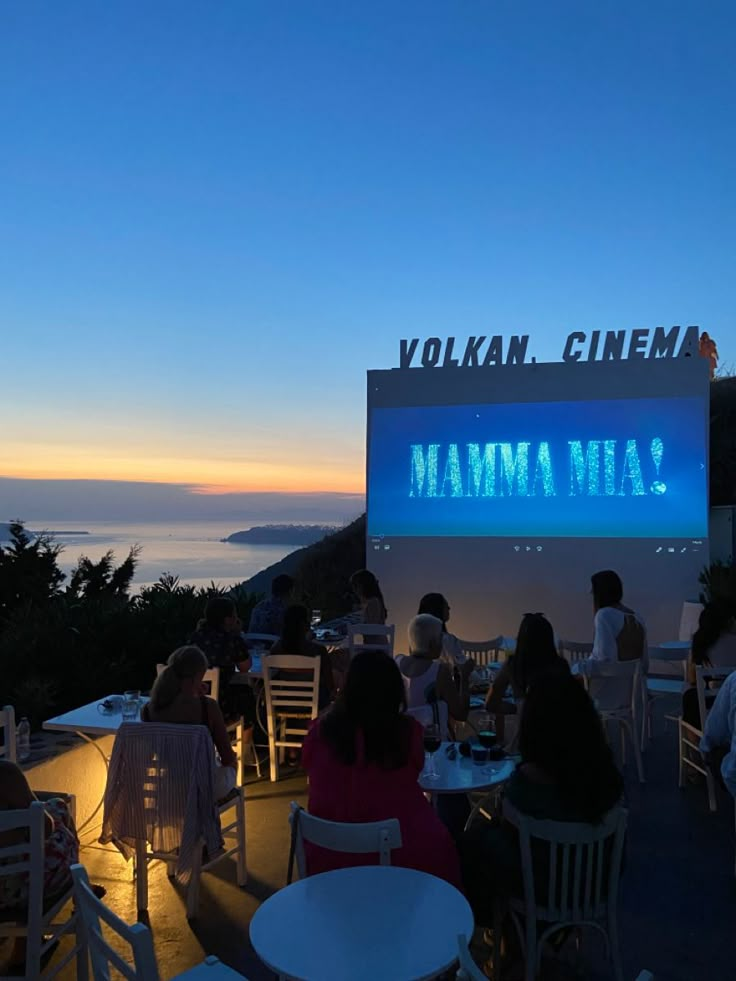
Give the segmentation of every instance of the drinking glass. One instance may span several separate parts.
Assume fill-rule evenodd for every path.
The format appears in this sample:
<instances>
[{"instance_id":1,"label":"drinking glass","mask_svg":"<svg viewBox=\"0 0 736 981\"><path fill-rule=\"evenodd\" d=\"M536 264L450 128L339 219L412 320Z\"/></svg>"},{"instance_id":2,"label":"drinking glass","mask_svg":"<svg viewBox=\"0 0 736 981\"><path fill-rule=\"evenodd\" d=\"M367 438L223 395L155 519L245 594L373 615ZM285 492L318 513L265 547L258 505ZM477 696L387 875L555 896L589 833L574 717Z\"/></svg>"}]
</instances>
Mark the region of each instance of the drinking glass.
<instances>
[{"instance_id":1,"label":"drinking glass","mask_svg":"<svg viewBox=\"0 0 736 981\"><path fill-rule=\"evenodd\" d=\"M425 768L422 775L425 779L434 781L439 779L439 774L436 768L434 759L434 755L441 746L441 736L440 727L436 724L425 725L423 742L426 755Z\"/></svg>"},{"instance_id":2,"label":"drinking glass","mask_svg":"<svg viewBox=\"0 0 736 981\"><path fill-rule=\"evenodd\" d=\"M122 715L123 721L131 721L137 719L139 711L141 690L129 690L124 692L122 704Z\"/></svg>"},{"instance_id":3,"label":"drinking glass","mask_svg":"<svg viewBox=\"0 0 736 981\"><path fill-rule=\"evenodd\" d=\"M494 719L489 713L481 713L478 717L476 723L477 734L480 745L485 750L485 758L482 760L474 758L474 762L482 763L487 760L489 752L496 744L497 740ZM488 767L484 772L488 774L492 772L492 767Z\"/></svg>"}]
</instances>

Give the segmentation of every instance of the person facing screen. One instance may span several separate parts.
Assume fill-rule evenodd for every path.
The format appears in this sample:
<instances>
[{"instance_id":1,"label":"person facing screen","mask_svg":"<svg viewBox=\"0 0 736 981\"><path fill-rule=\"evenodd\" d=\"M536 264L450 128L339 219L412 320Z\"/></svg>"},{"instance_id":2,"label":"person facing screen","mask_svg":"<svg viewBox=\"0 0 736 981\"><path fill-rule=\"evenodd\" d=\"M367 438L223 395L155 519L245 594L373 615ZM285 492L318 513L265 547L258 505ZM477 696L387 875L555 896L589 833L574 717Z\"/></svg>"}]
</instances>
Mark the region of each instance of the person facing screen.
<instances>
[{"instance_id":1,"label":"person facing screen","mask_svg":"<svg viewBox=\"0 0 736 981\"><path fill-rule=\"evenodd\" d=\"M552 626L542 613L526 613L522 619L517 636L514 654L510 656L496 676L486 698L486 709L496 716L496 731L499 741L504 742L505 715L521 713L521 702L532 684L541 683L547 678L570 674L568 664L558 653ZM510 687L515 701L505 701L505 695Z\"/></svg>"},{"instance_id":2,"label":"person facing screen","mask_svg":"<svg viewBox=\"0 0 736 981\"><path fill-rule=\"evenodd\" d=\"M293 655L320 658L319 706L320 710L326 707L334 696L335 690L331 658L326 648L311 638L310 621L310 613L306 606L295 604L287 607L284 615L282 630L279 640L275 642L270 651L270 655Z\"/></svg>"},{"instance_id":3,"label":"person facing screen","mask_svg":"<svg viewBox=\"0 0 736 981\"><path fill-rule=\"evenodd\" d=\"M406 714L406 697L401 675L393 659L382 652L362 651L351 660L345 686L330 710L311 725L303 747L302 761L309 778L308 812L326 820L354 823L399 819L403 846L392 851L390 864L426 872L459 886L459 859L451 836L424 795L417 780L424 764L423 728ZM377 856L344 854L306 844L307 867L310 875L341 868L377 863Z\"/></svg>"},{"instance_id":4,"label":"person facing screen","mask_svg":"<svg viewBox=\"0 0 736 981\"><path fill-rule=\"evenodd\" d=\"M594 637L592 654L586 659L578 662L573 666L573 673L590 677L595 676L597 663L602 662L619 662L640 661L642 671L646 672L648 661L646 629L640 616L623 603L623 584L617 573L611 569L594 573L591 580L594 615ZM602 707L617 707L626 701L629 687L626 681L613 678L602 678L595 682L593 694Z\"/></svg>"},{"instance_id":5,"label":"person facing screen","mask_svg":"<svg viewBox=\"0 0 736 981\"><path fill-rule=\"evenodd\" d=\"M687 666L688 689L683 693L682 706L683 721L697 729L701 728L700 711L696 687L696 666L725 667L736 667L736 618L733 603L720 599L707 604L700 613L698 628L693 636L691 650ZM706 701L712 700L706 693Z\"/></svg>"},{"instance_id":6,"label":"person facing screen","mask_svg":"<svg viewBox=\"0 0 736 981\"><path fill-rule=\"evenodd\" d=\"M377 579L373 573L365 568L354 573L350 579L350 586L357 598L360 605L361 623L382 625L386 623L387 611L382 593Z\"/></svg>"},{"instance_id":7,"label":"person facing screen","mask_svg":"<svg viewBox=\"0 0 736 981\"><path fill-rule=\"evenodd\" d=\"M271 586L271 596L259 602L253 609L249 623L248 632L252 633L279 636L283 625L284 615L295 586L293 578L286 574L280 574L273 579Z\"/></svg>"},{"instance_id":8,"label":"person facing screen","mask_svg":"<svg viewBox=\"0 0 736 981\"><path fill-rule=\"evenodd\" d=\"M457 671L457 683L449 666L441 661L442 649L442 620L427 614L419 614L410 621L408 628L409 655L397 655L396 660L405 684L408 709L412 711L422 709L433 703L445 704L450 717L458 721L463 721L468 717L469 705L468 678L473 668L473 662L468 660ZM440 712L441 725L445 726ZM447 733L443 731L443 738L447 738Z\"/></svg>"},{"instance_id":9,"label":"person facing screen","mask_svg":"<svg viewBox=\"0 0 736 981\"><path fill-rule=\"evenodd\" d=\"M597 825L620 800L623 792L623 780L616 766L598 714L590 696L565 673L539 680L528 689L521 716L519 746L522 761L504 788L505 798L522 814L537 819ZM521 860L517 828L505 820L499 824L484 822L473 825L465 834L461 847L464 886L477 923L481 925L492 923L494 899L500 896L523 896ZM549 875L549 852L545 849L538 857L533 846L532 855L535 881L544 897Z\"/></svg>"},{"instance_id":10,"label":"person facing screen","mask_svg":"<svg viewBox=\"0 0 736 981\"><path fill-rule=\"evenodd\" d=\"M463 652L458 638L453 634L447 631L447 622L450 617L450 605L442 593L427 593L421 598L417 614L428 614L437 618L442 622L443 640L442 661L448 664L452 667L459 666L468 659Z\"/></svg>"}]
</instances>

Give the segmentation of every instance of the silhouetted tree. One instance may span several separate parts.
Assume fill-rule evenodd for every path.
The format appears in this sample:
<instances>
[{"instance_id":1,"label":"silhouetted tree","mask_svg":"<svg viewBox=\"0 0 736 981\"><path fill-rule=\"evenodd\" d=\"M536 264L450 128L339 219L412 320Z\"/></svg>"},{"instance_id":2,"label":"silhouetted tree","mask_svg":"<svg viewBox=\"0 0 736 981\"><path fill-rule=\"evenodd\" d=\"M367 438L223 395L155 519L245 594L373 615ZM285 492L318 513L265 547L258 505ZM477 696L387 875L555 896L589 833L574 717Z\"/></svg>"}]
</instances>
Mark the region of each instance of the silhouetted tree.
<instances>
[{"instance_id":1,"label":"silhouetted tree","mask_svg":"<svg viewBox=\"0 0 736 981\"><path fill-rule=\"evenodd\" d=\"M63 548L49 536L44 534L33 536L26 531L21 521L13 520L10 524L10 544L0 548L0 618L4 620L20 607L43 605L58 594L65 576L59 568L57 559Z\"/></svg>"}]
</instances>

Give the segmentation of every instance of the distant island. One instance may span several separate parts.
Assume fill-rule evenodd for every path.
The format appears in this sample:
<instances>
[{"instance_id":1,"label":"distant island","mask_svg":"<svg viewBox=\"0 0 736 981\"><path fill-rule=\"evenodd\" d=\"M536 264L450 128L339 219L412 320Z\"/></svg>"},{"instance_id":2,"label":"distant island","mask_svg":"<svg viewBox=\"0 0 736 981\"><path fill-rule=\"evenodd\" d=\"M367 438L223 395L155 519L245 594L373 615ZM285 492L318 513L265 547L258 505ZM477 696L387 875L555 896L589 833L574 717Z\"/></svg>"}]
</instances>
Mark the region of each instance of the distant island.
<instances>
[{"instance_id":1,"label":"distant island","mask_svg":"<svg viewBox=\"0 0 736 981\"><path fill-rule=\"evenodd\" d=\"M33 531L29 529L25 529L27 534L33 537L37 537L42 534L53 537L58 536L66 536L89 535L89 531L46 530L42 531ZM10 530L11 526L10 523L6 523L0 522L0 542L10 542L11 538Z\"/></svg>"},{"instance_id":2,"label":"distant island","mask_svg":"<svg viewBox=\"0 0 736 981\"><path fill-rule=\"evenodd\" d=\"M335 526L315 525L269 524L235 532L221 541L236 544L282 545L304 546L313 544L336 531Z\"/></svg>"}]
</instances>

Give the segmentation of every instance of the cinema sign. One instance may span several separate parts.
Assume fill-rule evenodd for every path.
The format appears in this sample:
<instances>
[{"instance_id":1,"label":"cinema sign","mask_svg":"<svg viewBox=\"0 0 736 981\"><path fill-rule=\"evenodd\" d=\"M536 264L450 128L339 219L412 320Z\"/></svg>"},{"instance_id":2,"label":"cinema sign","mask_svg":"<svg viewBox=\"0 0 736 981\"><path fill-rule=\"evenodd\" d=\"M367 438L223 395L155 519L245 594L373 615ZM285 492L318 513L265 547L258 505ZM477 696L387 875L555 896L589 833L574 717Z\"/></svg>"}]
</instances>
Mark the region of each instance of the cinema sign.
<instances>
[{"instance_id":1,"label":"cinema sign","mask_svg":"<svg viewBox=\"0 0 736 981\"><path fill-rule=\"evenodd\" d=\"M699 326L689 326L683 330L679 325L666 329L660 326L652 330L645 328L604 332L596 330L590 332L576 331L568 335L560 358L565 362L590 361L608 361L630 359L688 357L697 355L700 330ZM536 363L536 357L527 358L529 335L513 335L506 339L500 335L490 336L469 336L464 348L457 346L455 336L444 339L437 337L426 338L420 348L420 338L400 339L400 368L423 367L487 367L513 364Z\"/></svg>"}]
</instances>

